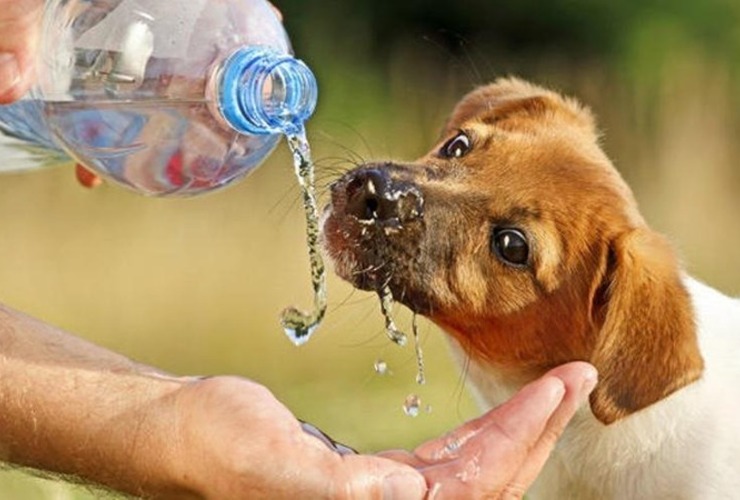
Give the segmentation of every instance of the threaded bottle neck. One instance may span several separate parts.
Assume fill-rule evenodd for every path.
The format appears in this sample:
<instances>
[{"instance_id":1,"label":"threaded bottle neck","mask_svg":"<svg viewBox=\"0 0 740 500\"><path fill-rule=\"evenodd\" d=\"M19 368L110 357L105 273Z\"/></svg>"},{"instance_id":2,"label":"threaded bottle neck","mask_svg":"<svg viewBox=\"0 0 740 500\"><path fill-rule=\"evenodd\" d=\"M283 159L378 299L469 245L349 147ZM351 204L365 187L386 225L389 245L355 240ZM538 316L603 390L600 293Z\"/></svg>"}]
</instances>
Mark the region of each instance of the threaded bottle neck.
<instances>
[{"instance_id":1,"label":"threaded bottle neck","mask_svg":"<svg viewBox=\"0 0 740 500\"><path fill-rule=\"evenodd\" d=\"M315 109L317 98L317 82L311 70L301 61L289 55L280 54L264 47L247 47L236 50L224 61L216 75L216 98L221 116L231 127L241 133L257 135L268 135L277 133L290 134L298 133Z\"/></svg>"}]
</instances>

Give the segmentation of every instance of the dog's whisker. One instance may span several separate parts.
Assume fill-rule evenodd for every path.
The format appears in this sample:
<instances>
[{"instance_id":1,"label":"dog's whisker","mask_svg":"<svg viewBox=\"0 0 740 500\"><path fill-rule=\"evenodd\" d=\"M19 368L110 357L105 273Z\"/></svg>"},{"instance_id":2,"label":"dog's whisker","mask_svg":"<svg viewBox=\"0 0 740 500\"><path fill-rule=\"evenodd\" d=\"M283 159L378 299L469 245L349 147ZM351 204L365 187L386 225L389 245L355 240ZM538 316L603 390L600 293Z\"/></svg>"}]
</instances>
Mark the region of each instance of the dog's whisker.
<instances>
[{"instance_id":1,"label":"dog's whisker","mask_svg":"<svg viewBox=\"0 0 740 500\"><path fill-rule=\"evenodd\" d=\"M374 298L370 295L363 294L360 296L355 297L356 294L354 292L357 289L353 289L352 293L347 294L347 296L334 306L337 309L346 307L353 306L365 303L370 303Z\"/></svg>"},{"instance_id":2,"label":"dog's whisker","mask_svg":"<svg viewBox=\"0 0 740 500\"><path fill-rule=\"evenodd\" d=\"M362 133L359 132L356 127L346 122L336 120L333 122L348 130L359 139L371 157L375 156L371 147ZM365 163L364 157L358 153L350 149L335 138L327 133L323 131L319 134L325 139L338 146L346 152L350 154L357 159L357 163L360 164Z\"/></svg>"},{"instance_id":3,"label":"dog's whisker","mask_svg":"<svg viewBox=\"0 0 740 500\"><path fill-rule=\"evenodd\" d=\"M457 66L464 69L463 73L467 76L466 80L474 85L481 85L485 80L477 65L470 55L469 48L470 44L466 38L459 34L450 32L442 29L441 33L454 36L457 43L456 45L462 52L465 56L465 60L457 53L452 50L450 46L439 41L429 36L424 36L422 39L436 48L455 62Z\"/></svg>"},{"instance_id":4,"label":"dog's whisker","mask_svg":"<svg viewBox=\"0 0 740 500\"><path fill-rule=\"evenodd\" d=\"M347 156L335 155L331 155L320 158L318 161L322 163L326 163L329 165L347 165L347 164L355 166L359 163L358 158L354 155Z\"/></svg>"},{"instance_id":5,"label":"dog's whisker","mask_svg":"<svg viewBox=\"0 0 740 500\"><path fill-rule=\"evenodd\" d=\"M370 273L374 273L378 272L382 270L386 267L387 263L386 262L382 262L377 264L372 264L365 268L361 268L354 271L353 272L354 275L362 275ZM382 286L387 286L386 284Z\"/></svg>"},{"instance_id":6,"label":"dog's whisker","mask_svg":"<svg viewBox=\"0 0 740 500\"><path fill-rule=\"evenodd\" d=\"M464 416L461 411L463 399L466 394L466 389L471 363L471 358L466 349L463 357L461 370L452 396L456 402L456 410L459 418L464 419Z\"/></svg>"}]
</instances>

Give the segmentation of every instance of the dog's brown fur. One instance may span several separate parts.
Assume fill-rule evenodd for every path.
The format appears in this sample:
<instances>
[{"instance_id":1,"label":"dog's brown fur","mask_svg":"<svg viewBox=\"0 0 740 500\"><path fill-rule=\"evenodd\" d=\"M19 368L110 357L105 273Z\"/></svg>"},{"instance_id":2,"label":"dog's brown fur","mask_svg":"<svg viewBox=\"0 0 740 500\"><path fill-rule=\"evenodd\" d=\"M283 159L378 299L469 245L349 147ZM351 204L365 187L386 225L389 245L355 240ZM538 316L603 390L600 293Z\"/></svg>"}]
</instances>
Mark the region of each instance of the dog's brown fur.
<instances>
[{"instance_id":1,"label":"dog's brown fur","mask_svg":"<svg viewBox=\"0 0 740 500\"><path fill-rule=\"evenodd\" d=\"M345 211L345 190L353 172L335 184L332 203L324 228L326 246L339 274L357 286L375 290L387 282L397 299L431 319L454 337L474 360L521 382L538 376L550 368L570 360L588 360L599 369L600 381L590 400L593 412L603 423L611 423L661 399L698 378L704 366L697 344L691 307L674 254L667 242L647 226L629 189L600 148L592 114L574 101L516 79L505 79L473 91L458 104L445 127L444 140L427 155L411 164L385 163L370 166L387 172L394 181L415 186L423 200L423 214L390 231L373 230ZM528 265L519 269L503 263L490 249L492 226L516 226L529 237L531 257ZM469 152L460 158L444 158L439 148L460 131L465 131L473 143Z\"/></svg>"}]
</instances>

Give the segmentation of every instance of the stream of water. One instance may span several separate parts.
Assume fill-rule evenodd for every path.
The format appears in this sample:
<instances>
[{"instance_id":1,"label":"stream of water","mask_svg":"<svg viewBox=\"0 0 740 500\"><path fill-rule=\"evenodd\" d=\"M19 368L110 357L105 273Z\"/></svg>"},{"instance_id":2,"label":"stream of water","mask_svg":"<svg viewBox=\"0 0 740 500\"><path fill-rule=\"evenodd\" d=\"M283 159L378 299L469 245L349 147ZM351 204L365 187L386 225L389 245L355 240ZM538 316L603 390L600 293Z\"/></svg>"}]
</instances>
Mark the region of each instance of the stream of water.
<instances>
[{"instance_id":1,"label":"stream of water","mask_svg":"<svg viewBox=\"0 0 740 500\"><path fill-rule=\"evenodd\" d=\"M293 155L295 173L302 191L302 195L306 225L307 242L310 265L311 280L313 291L313 310L306 312L292 306L285 309L281 315L281 323L287 336L296 345L301 345L307 342L320 324L326 312L327 302L326 270L319 246L319 213L317 200L315 192L315 171L311 156L310 148L304 129L298 134L287 136L288 144Z\"/></svg>"}]
</instances>

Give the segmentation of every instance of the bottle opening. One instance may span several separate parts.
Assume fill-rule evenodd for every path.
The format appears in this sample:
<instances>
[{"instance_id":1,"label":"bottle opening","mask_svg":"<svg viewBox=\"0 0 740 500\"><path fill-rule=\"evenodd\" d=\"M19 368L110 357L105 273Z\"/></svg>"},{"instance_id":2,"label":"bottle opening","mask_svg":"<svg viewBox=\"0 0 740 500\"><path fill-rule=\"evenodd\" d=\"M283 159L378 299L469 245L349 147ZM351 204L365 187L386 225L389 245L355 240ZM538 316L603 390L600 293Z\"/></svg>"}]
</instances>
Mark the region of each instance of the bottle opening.
<instances>
[{"instance_id":1,"label":"bottle opening","mask_svg":"<svg viewBox=\"0 0 740 500\"><path fill-rule=\"evenodd\" d=\"M273 134L277 133L294 134L301 130L305 122L314 112L317 99L317 84L313 73L303 62L288 55L279 54L261 47L251 47L238 50L223 63L217 85L218 108L226 122L237 131L248 134Z\"/></svg>"}]
</instances>

